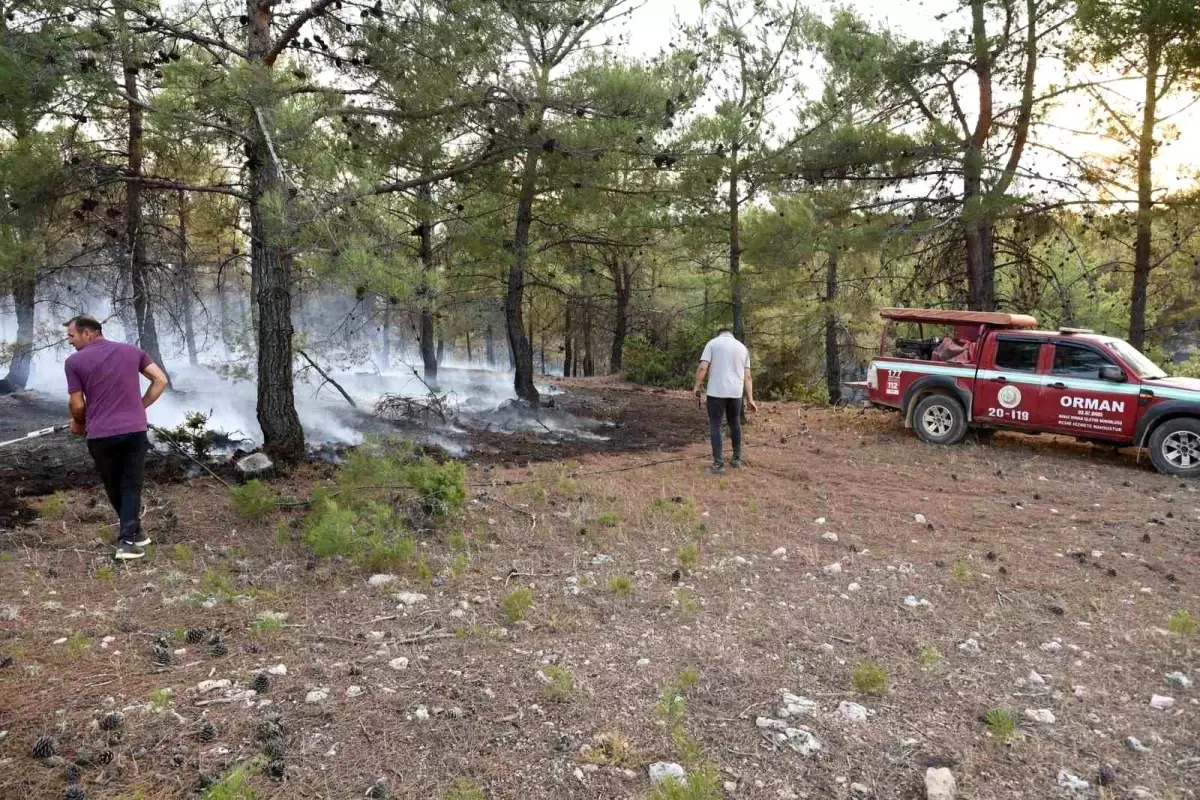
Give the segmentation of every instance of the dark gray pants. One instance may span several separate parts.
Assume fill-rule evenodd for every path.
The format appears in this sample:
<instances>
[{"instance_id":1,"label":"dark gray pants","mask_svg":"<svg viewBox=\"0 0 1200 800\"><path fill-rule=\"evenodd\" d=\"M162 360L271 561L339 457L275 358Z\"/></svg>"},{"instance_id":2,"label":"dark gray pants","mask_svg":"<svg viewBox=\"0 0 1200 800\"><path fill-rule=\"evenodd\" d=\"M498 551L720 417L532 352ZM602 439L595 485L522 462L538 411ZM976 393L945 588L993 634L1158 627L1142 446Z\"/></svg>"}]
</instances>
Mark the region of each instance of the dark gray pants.
<instances>
[{"instance_id":1,"label":"dark gray pants","mask_svg":"<svg viewBox=\"0 0 1200 800\"><path fill-rule=\"evenodd\" d=\"M145 460L149 444L145 431L87 440L87 445L101 479L110 503L119 516L120 522L118 541L132 543L140 538L140 512Z\"/></svg>"},{"instance_id":2,"label":"dark gray pants","mask_svg":"<svg viewBox=\"0 0 1200 800\"><path fill-rule=\"evenodd\" d=\"M723 398L707 396L707 408L710 425L710 435L714 464L723 464L722 427L722 418L728 421L733 452L733 461L740 461L742 450L742 438L741 421L743 400L739 398Z\"/></svg>"}]
</instances>

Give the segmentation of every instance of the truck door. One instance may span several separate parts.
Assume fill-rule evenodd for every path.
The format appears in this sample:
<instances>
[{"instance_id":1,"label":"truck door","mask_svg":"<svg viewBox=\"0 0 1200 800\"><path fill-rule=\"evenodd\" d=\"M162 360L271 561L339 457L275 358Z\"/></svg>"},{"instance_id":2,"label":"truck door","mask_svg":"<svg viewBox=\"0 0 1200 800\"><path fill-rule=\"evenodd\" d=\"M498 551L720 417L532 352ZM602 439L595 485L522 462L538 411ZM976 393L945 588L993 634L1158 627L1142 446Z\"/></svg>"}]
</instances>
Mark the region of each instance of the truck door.
<instances>
[{"instance_id":1,"label":"truck door","mask_svg":"<svg viewBox=\"0 0 1200 800\"><path fill-rule=\"evenodd\" d=\"M1042 377L1037 374L1043 340L1035 337L1006 334L995 334L986 340L975 385L972 417L976 421L1007 427L1032 427L1036 425L1036 412L1040 399Z\"/></svg>"},{"instance_id":2,"label":"truck door","mask_svg":"<svg viewBox=\"0 0 1200 800\"><path fill-rule=\"evenodd\" d=\"M1042 400L1043 426L1055 432L1079 437L1115 440L1131 440L1137 419L1140 384L1136 377L1093 345L1082 342L1054 341L1053 355L1045 375Z\"/></svg>"}]
</instances>

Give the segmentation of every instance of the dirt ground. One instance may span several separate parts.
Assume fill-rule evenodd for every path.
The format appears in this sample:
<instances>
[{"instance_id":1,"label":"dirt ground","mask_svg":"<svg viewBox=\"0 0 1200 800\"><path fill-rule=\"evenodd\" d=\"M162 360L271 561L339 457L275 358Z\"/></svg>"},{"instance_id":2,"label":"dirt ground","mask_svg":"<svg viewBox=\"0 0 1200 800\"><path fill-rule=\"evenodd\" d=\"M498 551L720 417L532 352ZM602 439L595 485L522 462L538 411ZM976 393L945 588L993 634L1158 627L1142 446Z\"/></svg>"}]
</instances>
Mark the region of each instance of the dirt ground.
<instances>
[{"instance_id":1,"label":"dirt ground","mask_svg":"<svg viewBox=\"0 0 1200 800\"><path fill-rule=\"evenodd\" d=\"M246 764L246 780L258 798L361 797L381 778L395 798L640 798L650 796L649 764L678 761L694 776L716 770L715 791L678 798L922 798L927 766L948 766L964 798L1136 797L1193 798L1200 792L1200 667L1193 618L1200 614L1200 501L1196 485L1158 475L1128 453L1106 456L1072 443L1001 434L990 445L923 446L891 414L767 404L747 429L746 468L721 476L708 475L704 420L689 397L594 381L572 402L616 423L620 438L543 458L535 437L470 458L470 500L443 528L420 532L420 564L380 587L351 562L314 558L300 539L306 511L283 508L254 523L235 515L225 489L209 477L155 484L147 492L146 527L157 542L144 562L115 568L103 553L112 525L94 487L39 499L41 517L0 535L0 798L62 797L73 761L88 798L181 798ZM812 701L811 713L783 721L820 750L803 754L772 740L784 690ZM284 497L306 498L315 483L329 483L332 467L316 463L274 482ZM41 734L55 737L57 758L33 759L30 749ZM258 674L282 664L262 695L246 694ZM160 635L172 654L166 667L151 661ZM514 589L529 589L532 607L516 615ZM111 711L122 716L108 732L97 723ZM206 642L216 632L228 650L223 656ZM1007 742L1001 713L1007 711L1015 725ZM188 644L187 629L204 630L204 641ZM1154 695L1172 698L1171 708L1152 708Z\"/></svg>"}]
</instances>

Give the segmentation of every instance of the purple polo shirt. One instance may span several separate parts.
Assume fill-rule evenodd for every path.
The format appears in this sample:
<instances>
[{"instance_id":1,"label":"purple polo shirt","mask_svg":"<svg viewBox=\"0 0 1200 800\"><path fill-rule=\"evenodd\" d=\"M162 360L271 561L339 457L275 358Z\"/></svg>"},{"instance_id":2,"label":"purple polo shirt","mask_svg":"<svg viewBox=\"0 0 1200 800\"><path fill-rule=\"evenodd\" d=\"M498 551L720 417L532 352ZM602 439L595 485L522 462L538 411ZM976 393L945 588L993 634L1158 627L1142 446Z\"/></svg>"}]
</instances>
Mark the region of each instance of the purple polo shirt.
<instances>
[{"instance_id":1,"label":"purple polo shirt","mask_svg":"<svg viewBox=\"0 0 1200 800\"><path fill-rule=\"evenodd\" d=\"M97 339L68 357L65 364L68 393L82 392L86 400L86 417L87 439L93 439L147 431L147 417L143 402L139 374L153 363L147 353L135 346L107 339Z\"/></svg>"}]
</instances>

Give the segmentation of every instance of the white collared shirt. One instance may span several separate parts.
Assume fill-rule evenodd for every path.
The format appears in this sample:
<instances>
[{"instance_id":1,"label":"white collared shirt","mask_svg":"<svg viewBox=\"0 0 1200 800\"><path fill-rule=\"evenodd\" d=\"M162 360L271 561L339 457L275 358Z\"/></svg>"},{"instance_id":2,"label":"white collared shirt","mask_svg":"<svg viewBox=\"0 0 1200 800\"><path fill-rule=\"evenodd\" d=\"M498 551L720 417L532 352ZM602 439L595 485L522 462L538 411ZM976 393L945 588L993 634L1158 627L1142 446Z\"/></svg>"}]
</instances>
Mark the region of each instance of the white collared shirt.
<instances>
[{"instance_id":1,"label":"white collared shirt","mask_svg":"<svg viewBox=\"0 0 1200 800\"><path fill-rule=\"evenodd\" d=\"M750 360L747 348L730 333L726 332L709 341L704 348L701 360L709 363L707 390L709 396L719 398L739 398L743 396L745 370L750 369Z\"/></svg>"}]
</instances>

